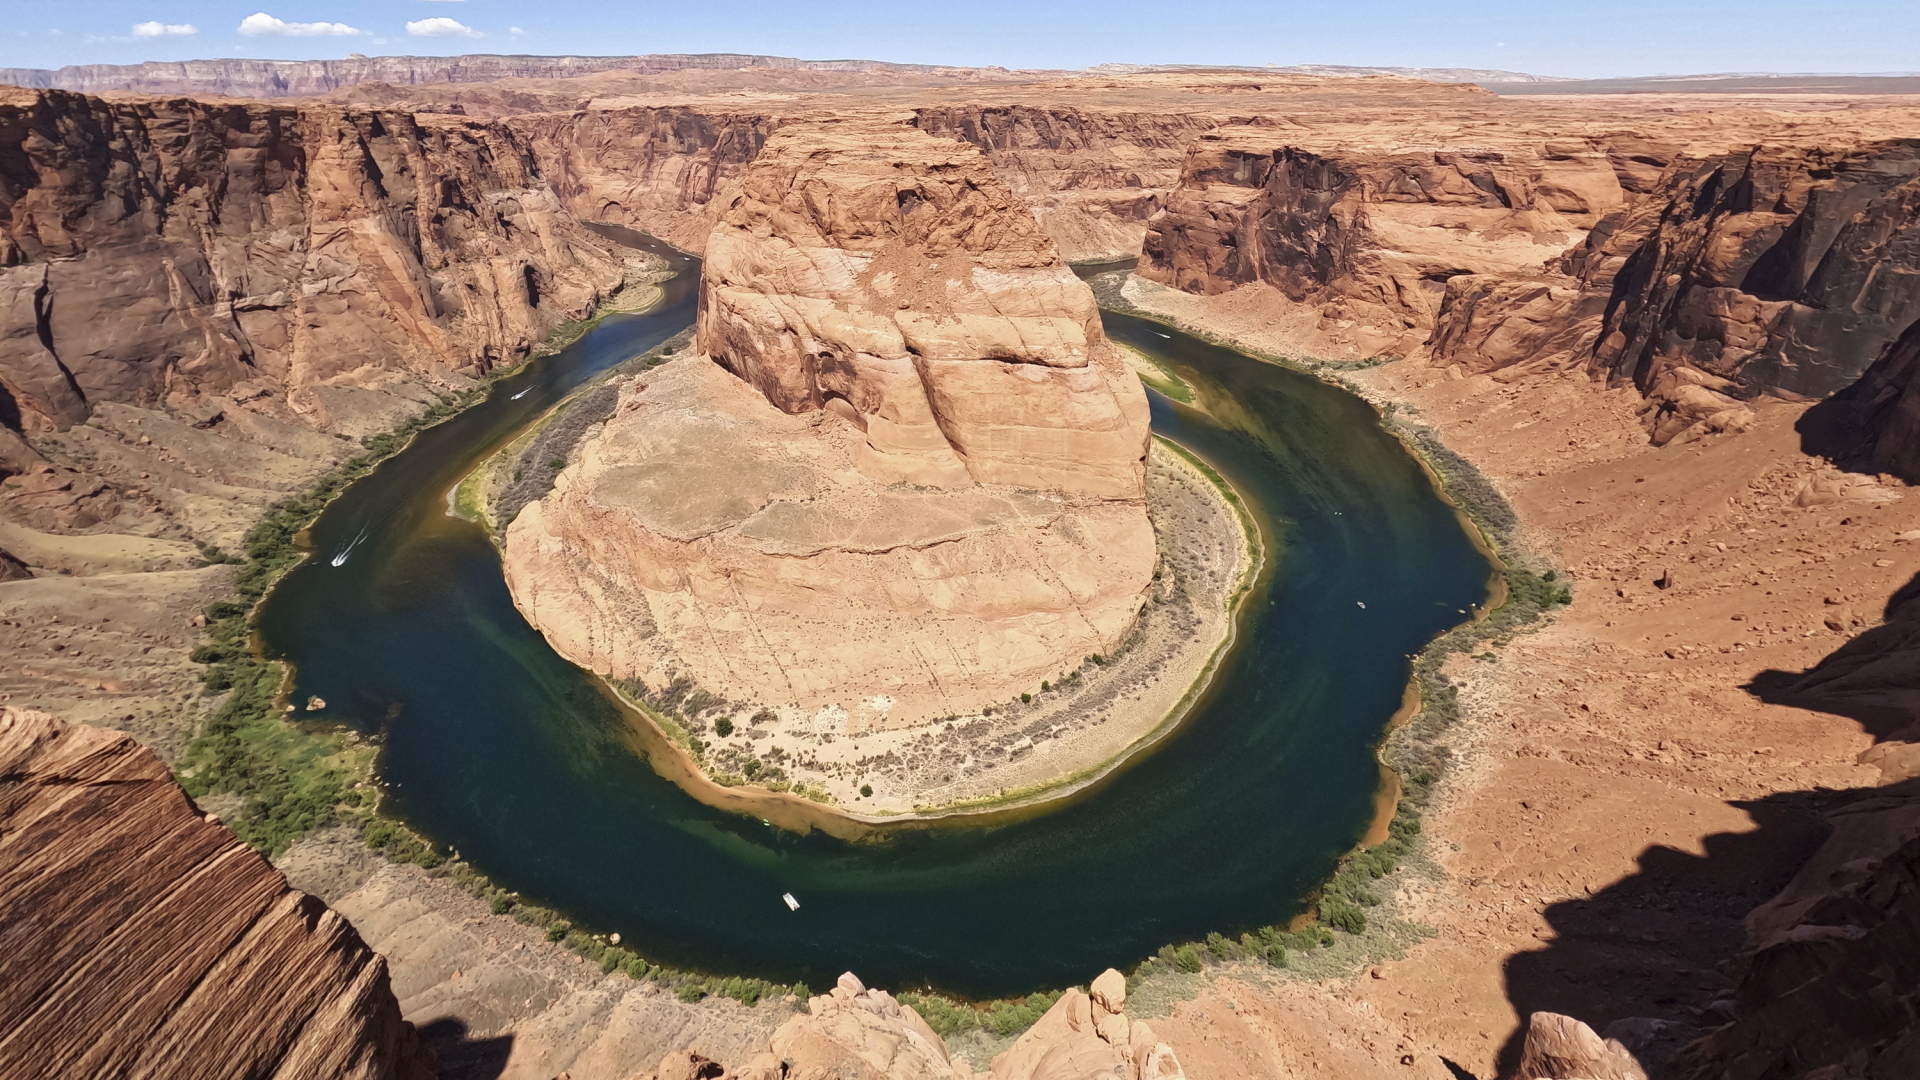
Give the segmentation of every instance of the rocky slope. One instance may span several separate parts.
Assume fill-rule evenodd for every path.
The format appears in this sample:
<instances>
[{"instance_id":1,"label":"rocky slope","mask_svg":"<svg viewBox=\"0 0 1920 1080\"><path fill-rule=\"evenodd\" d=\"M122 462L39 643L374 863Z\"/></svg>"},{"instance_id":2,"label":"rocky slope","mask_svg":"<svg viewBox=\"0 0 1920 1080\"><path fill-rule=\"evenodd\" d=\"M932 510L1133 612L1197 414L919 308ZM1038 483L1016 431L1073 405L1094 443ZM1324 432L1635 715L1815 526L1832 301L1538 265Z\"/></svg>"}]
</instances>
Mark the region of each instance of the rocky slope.
<instances>
[{"instance_id":1,"label":"rocky slope","mask_svg":"<svg viewBox=\"0 0 1920 1080\"><path fill-rule=\"evenodd\" d=\"M310 896L290 890L281 874L213 818L199 813L155 755L126 736L0 705L0 891L0 921L8 943L0 962L0 1076L367 1078L424 1080L435 1072L388 986L386 967L346 921Z\"/></svg>"},{"instance_id":2,"label":"rocky slope","mask_svg":"<svg viewBox=\"0 0 1920 1080\"><path fill-rule=\"evenodd\" d=\"M745 717L762 708L819 736L846 736L980 714L1114 649L1132 630L1155 566L1155 540L1145 507L1146 402L1138 381L1105 342L1091 294L975 149L903 127L788 125L771 137L707 244L696 356L660 367L629 384L604 431L586 441L548 499L528 505L506 530L506 570L518 603L566 656L662 693L685 677Z\"/></svg>"},{"instance_id":3,"label":"rocky slope","mask_svg":"<svg viewBox=\"0 0 1920 1080\"><path fill-rule=\"evenodd\" d=\"M1766 145L1729 155L1677 162L1645 200L1610 216L1545 272L1451 280L1433 345L1433 361L1476 371L1578 366L1612 382L1632 384L1650 399L1645 421L1656 444L1737 427L1753 418L1742 402L1766 394L1807 401L1849 387L1885 355L1872 395L1874 407L1885 406L1911 376L1898 353L1902 333L1920 321L1920 290L1907 269L1920 261L1920 145L1909 139L1820 146ZM1898 416L1888 411L1878 421L1892 426L1875 458L1894 470L1912 473Z\"/></svg>"}]
</instances>

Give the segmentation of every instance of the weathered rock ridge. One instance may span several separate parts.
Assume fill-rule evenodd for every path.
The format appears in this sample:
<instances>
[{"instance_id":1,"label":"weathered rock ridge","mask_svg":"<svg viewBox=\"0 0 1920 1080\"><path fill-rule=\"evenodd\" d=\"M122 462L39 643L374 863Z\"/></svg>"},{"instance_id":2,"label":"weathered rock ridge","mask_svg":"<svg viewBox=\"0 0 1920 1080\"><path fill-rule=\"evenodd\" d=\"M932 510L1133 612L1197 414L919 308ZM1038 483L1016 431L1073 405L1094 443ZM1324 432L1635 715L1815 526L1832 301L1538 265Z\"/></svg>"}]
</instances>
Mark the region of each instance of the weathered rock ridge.
<instances>
[{"instance_id":1,"label":"weathered rock ridge","mask_svg":"<svg viewBox=\"0 0 1920 1080\"><path fill-rule=\"evenodd\" d=\"M281 874L216 820L198 812L157 757L127 736L0 705L0 912L0 1076L364 1078L425 1080L435 1072L388 986L387 968L345 921L312 897L290 890Z\"/></svg>"}]
</instances>

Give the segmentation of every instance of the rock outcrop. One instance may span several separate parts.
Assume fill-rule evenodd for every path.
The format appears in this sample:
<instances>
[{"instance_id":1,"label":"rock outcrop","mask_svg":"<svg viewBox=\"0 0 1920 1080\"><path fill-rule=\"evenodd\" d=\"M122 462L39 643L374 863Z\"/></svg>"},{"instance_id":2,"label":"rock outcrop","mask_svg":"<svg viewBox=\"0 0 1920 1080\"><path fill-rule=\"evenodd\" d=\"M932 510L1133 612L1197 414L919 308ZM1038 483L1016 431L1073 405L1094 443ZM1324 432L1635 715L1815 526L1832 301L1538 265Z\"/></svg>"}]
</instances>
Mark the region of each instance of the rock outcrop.
<instances>
[{"instance_id":1,"label":"rock outcrop","mask_svg":"<svg viewBox=\"0 0 1920 1080\"><path fill-rule=\"evenodd\" d=\"M1603 1038L1585 1023L1568 1016L1547 1012L1536 1012L1530 1017L1516 1080L1647 1080L1647 1074L1626 1046L1617 1040Z\"/></svg>"},{"instance_id":2,"label":"rock outcrop","mask_svg":"<svg viewBox=\"0 0 1920 1080\"><path fill-rule=\"evenodd\" d=\"M769 1049L736 1068L687 1051L669 1054L644 1080L833 1080L867 1076L880 1080L1186 1080L1186 1075L1171 1047L1157 1038L1149 1024L1125 1015L1126 979L1110 968L1092 983L1091 993L1069 988L1043 1017L991 1063L990 1073L977 1073L964 1061L953 1058L942 1040L910 1006L903 1005L885 991L867 988L852 972L844 973L830 992L810 999L807 1014L785 1022L774 1035Z\"/></svg>"},{"instance_id":3,"label":"rock outcrop","mask_svg":"<svg viewBox=\"0 0 1920 1080\"><path fill-rule=\"evenodd\" d=\"M866 433L857 455L862 472L879 481L962 487L979 482L1134 500L1143 496L1146 426L1145 395L1106 345L1093 295L1062 263L1053 242L972 147L903 129L867 129L830 124L787 128L770 140L707 244L697 347L790 414L830 408Z\"/></svg>"},{"instance_id":4,"label":"rock outcrop","mask_svg":"<svg viewBox=\"0 0 1920 1080\"><path fill-rule=\"evenodd\" d=\"M1761 146L1743 152L1675 163L1655 192L1604 220L1545 274L1462 277L1450 281L1432 346L1432 362L1482 372L1582 367L1614 383L1633 385L1650 399L1644 418L1656 444L1745 427L1753 418L1743 402L1765 393L1799 400L1822 397L1853 384L1877 360L1885 358L1872 403L1892 407L1908 368L1900 337L1920 320L1920 288L1910 270L1920 263L1920 141L1894 140L1847 147ZM1888 440L1878 459L1897 462L1911 437L1890 412Z\"/></svg>"},{"instance_id":5,"label":"rock outcrop","mask_svg":"<svg viewBox=\"0 0 1920 1080\"><path fill-rule=\"evenodd\" d=\"M102 400L186 410L200 423L236 403L291 395L292 414L320 428L343 427L355 390L405 383L444 387L521 356L559 322L580 315L625 279L621 258L564 210L522 141L502 125L389 111L150 100L114 101L59 91L7 91L0 104L0 421L28 432L62 429L87 418Z\"/></svg>"},{"instance_id":6,"label":"rock outcrop","mask_svg":"<svg viewBox=\"0 0 1920 1080\"><path fill-rule=\"evenodd\" d=\"M980 713L1117 647L1135 625L1157 559L1143 491L1148 425L1143 389L1105 341L1090 290L1067 270L1050 241L972 147L908 129L832 125L784 127L772 137L708 243L697 352L637 377L601 433L586 440L548 498L527 506L506 530L506 570L517 601L562 653L593 669L664 691L682 677L744 711L782 709L783 722L842 736Z\"/></svg>"},{"instance_id":7,"label":"rock outcrop","mask_svg":"<svg viewBox=\"0 0 1920 1080\"><path fill-rule=\"evenodd\" d=\"M1472 144L1378 145L1300 136L1262 126L1238 126L1199 136L1163 209L1148 223L1139 275L1191 293L1216 294L1257 282L1272 286L1286 302L1304 307L1315 326L1330 338L1345 329L1357 353L1416 351L1433 329L1447 280L1464 275L1511 271L1556 257L1625 198L1606 146L1584 139L1493 147Z\"/></svg>"},{"instance_id":8,"label":"rock outcrop","mask_svg":"<svg viewBox=\"0 0 1920 1080\"><path fill-rule=\"evenodd\" d=\"M1689 1080L1807 1077L1846 1080L1912 1075L1920 1065L1920 877L1920 782L1910 781L1857 797L1828 816L1834 831L1777 897L1748 916L1747 968L1733 999L1712 1003L1707 1012L1724 1022L1684 1055Z\"/></svg>"},{"instance_id":9,"label":"rock outcrop","mask_svg":"<svg viewBox=\"0 0 1920 1080\"><path fill-rule=\"evenodd\" d=\"M313 898L289 889L280 873L214 819L198 812L157 757L127 736L0 705L0 909L0 1076L364 1078L426 1080L434 1069L389 989L386 967L344 920Z\"/></svg>"},{"instance_id":10,"label":"rock outcrop","mask_svg":"<svg viewBox=\"0 0 1920 1080\"><path fill-rule=\"evenodd\" d=\"M1159 1040L1146 1021L1132 1020L1125 1014L1126 980L1117 970L1109 969L1091 984L1089 994L1070 987L1043 1017L992 1063L992 1080L1185 1080L1185 1073L1170 1046Z\"/></svg>"}]
</instances>

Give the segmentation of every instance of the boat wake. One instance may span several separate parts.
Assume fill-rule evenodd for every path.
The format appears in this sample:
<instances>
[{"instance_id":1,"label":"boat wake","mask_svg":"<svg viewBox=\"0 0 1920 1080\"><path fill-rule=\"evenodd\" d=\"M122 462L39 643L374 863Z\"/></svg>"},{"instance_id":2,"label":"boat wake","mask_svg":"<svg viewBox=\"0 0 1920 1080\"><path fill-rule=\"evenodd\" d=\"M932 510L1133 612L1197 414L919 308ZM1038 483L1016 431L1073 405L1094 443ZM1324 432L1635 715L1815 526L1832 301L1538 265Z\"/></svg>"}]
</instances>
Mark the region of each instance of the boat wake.
<instances>
[{"instance_id":1,"label":"boat wake","mask_svg":"<svg viewBox=\"0 0 1920 1080\"><path fill-rule=\"evenodd\" d=\"M370 531L372 522L362 527L358 534L334 555L330 561L331 566L339 567L345 564L352 553L367 537Z\"/></svg>"},{"instance_id":2,"label":"boat wake","mask_svg":"<svg viewBox=\"0 0 1920 1080\"><path fill-rule=\"evenodd\" d=\"M530 385L512 396L508 400L518 400L530 392L534 387Z\"/></svg>"}]
</instances>

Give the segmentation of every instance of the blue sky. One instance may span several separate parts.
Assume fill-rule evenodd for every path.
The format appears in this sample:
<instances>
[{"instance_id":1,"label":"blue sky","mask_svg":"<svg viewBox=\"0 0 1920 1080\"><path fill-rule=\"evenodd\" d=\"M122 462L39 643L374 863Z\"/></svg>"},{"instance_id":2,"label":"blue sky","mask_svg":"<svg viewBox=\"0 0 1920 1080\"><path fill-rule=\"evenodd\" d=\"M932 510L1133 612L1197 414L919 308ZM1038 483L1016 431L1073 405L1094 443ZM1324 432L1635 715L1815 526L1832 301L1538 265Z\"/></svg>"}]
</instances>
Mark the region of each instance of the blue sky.
<instances>
[{"instance_id":1,"label":"blue sky","mask_svg":"<svg viewBox=\"0 0 1920 1080\"><path fill-rule=\"evenodd\" d=\"M34 67L229 56L296 59L403 53L509 52L600 55L657 52L732 52L1020 67L1079 67L1103 62L1261 64L1311 63L1483 67L1585 77L1726 71L1875 72L1920 70L1920 4L1912 0L1578 0L1544 4L1491 0L1470 4L1415 0L1371 0L1361 3L1225 0L992 0L924 5L893 0L698 0L641 4L584 0L111 0L0 0L0 67Z\"/></svg>"}]
</instances>

